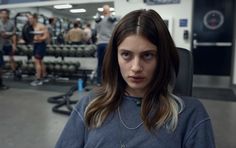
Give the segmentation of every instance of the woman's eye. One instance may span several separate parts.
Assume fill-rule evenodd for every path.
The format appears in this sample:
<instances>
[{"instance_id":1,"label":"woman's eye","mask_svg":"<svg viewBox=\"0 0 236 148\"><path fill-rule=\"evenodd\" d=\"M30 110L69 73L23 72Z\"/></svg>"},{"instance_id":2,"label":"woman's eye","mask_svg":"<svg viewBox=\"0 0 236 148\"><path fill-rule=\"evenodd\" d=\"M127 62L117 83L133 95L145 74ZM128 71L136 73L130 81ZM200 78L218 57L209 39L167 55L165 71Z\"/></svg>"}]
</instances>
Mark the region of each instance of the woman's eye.
<instances>
[{"instance_id":1,"label":"woman's eye","mask_svg":"<svg viewBox=\"0 0 236 148\"><path fill-rule=\"evenodd\" d=\"M154 56L154 54L152 53L145 53L143 56L144 59L147 60L151 60Z\"/></svg>"},{"instance_id":2,"label":"woman's eye","mask_svg":"<svg viewBox=\"0 0 236 148\"><path fill-rule=\"evenodd\" d=\"M130 53L126 52L122 52L124 53L121 53L121 55L123 58L123 59L127 60L131 57Z\"/></svg>"}]
</instances>

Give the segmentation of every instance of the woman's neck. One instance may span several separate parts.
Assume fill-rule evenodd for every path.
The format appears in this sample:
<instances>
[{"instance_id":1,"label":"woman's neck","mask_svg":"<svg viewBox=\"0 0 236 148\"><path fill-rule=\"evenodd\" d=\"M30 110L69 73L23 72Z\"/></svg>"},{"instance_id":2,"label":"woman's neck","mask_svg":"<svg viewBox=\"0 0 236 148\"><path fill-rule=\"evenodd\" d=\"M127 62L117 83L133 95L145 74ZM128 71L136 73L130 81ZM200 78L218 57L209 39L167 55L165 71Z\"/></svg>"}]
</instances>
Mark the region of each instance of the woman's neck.
<instances>
[{"instance_id":1,"label":"woman's neck","mask_svg":"<svg viewBox=\"0 0 236 148\"><path fill-rule=\"evenodd\" d=\"M132 96L142 98L144 97L145 91L146 90L140 89L133 89L128 87L127 90L126 88L127 94L125 95Z\"/></svg>"}]
</instances>

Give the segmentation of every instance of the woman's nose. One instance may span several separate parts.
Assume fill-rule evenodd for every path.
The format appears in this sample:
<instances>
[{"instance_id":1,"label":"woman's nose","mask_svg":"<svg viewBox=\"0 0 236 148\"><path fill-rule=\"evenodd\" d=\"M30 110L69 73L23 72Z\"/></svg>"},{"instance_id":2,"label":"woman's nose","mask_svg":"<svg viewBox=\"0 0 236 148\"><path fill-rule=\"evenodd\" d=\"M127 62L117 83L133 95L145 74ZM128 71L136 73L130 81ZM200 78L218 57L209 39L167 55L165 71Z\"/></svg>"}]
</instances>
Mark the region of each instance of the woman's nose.
<instances>
[{"instance_id":1,"label":"woman's nose","mask_svg":"<svg viewBox=\"0 0 236 148\"><path fill-rule=\"evenodd\" d=\"M134 72L139 72L143 70L143 65L142 67L141 60L138 58L134 58L134 60L132 62L131 70Z\"/></svg>"}]
</instances>

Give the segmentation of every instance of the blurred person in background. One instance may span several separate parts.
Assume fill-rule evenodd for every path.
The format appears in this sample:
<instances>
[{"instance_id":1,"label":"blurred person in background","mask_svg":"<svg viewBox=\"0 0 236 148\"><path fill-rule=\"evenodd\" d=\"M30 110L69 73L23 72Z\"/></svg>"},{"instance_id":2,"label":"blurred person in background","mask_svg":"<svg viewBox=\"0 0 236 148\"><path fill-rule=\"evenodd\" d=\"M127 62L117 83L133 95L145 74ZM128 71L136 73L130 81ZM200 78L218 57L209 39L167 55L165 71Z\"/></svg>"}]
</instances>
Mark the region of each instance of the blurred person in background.
<instances>
[{"instance_id":1,"label":"blurred person in background","mask_svg":"<svg viewBox=\"0 0 236 148\"><path fill-rule=\"evenodd\" d=\"M12 72L13 72L14 78L14 79L17 78L16 69L16 64L14 60L14 56L16 49L16 40L15 27L13 22L11 21L10 20L10 10L6 9L1 9L0 12L0 17L3 27L1 32L2 44L1 50L4 52L2 53L9 56L9 60Z\"/></svg>"},{"instance_id":2,"label":"blurred person in background","mask_svg":"<svg viewBox=\"0 0 236 148\"><path fill-rule=\"evenodd\" d=\"M9 88L9 87L3 84L3 78L2 80L3 71L2 70L4 65L3 52L4 51L0 50L0 90L5 90ZM2 35L3 29L3 25L1 20L0 22L0 49L2 49L3 41Z\"/></svg>"},{"instance_id":3,"label":"blurred person in background","mask_svg":"<svg viewBox=\"0 0 236 148\"><path fill-rule=\"evenodd\" d=\"M50 19L49 17L49 24L47 26L49 35L48 39L48 43L50 44L54 44L54 38L53 38L55 34L56 19L55 17L51 17Z\"/></svg>"},{"instance_id":4,"label":"blurred person in background","mask_svg":"<svg viewBox=\"0 0 236 148\"><path fill-rule=\"evenodd\" d=\"M73 28L69 30L65 37L67 42L70 44L75 45L79 45L83 44L84 38L84 31L79 27L81 26L80 21L75 21L73 24Z\"/></svg>"},{"instance_id":5,"label":"blurred person in background","mask_svg":"<svg viewBox=\"0 0 236 148\"><path fill-rule=\"evenodd\" d=\"M113 30L115 26L115 22L116 20L112 18L110 10L110 6L108 5L104 5L102 15L105 17L103 18L100 17L95 20L96 21L96 25L95 27L97 34L97 56L98 60L97 71L97 83L99 86L102 82L102 77L101 72L103 60L106 48L111 37L112 33Z\"/></svg>"},{"instance_id":6,"label":"blurred person in background","mask_svg":"<svg viewBox=\"0 0 236 148\"><path fill-rule=\"evenodd\" d=\"M84 39L86 44L92 44L92 38L91 40L92 34L91 24L89 23L87 23L84 29L84 33L85 35Z\"/></svg>"},{"instance_id":7,"label":"blurred person in background","mask_svg":"<svg viewBox=\"0 0 236 148\"><path fill-rule=\"evenodd\" d=\"M36 74L36 79L32 82L31 83L32 86L38 86L43 84L43 82L48 82L47 74L45 64L43 63L43 59L46 54L46 46L49 34L48 31L47 27L45 25L38 22L38 15L36 14L32 14L34 15L29 15L28 17L30 25L34 28L34 31L33 52L35 64Z\"/></svg>"}]
</instances>

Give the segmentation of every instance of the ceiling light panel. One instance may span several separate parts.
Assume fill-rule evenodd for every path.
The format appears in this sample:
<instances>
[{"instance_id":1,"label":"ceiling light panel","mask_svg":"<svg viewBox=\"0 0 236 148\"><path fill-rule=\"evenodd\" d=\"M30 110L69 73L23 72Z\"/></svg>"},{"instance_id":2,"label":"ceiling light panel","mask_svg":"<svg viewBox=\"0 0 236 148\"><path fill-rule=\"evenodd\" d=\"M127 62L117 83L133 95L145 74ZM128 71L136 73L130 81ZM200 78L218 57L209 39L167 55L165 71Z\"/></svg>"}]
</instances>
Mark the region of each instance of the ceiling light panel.
<instances>
[{"instance_id":1,"label":"ceiling light panel","mask_svg":"<svg viewBox=\"0 0 236 148\"><path fill-rule=\"evenodd\" d=\"M86 9L82 9L84 8L80 9L71 9L70 12L73 13L82 13L86 12Z\"/></svg>"},{"instance_id":2,"label":"ceiling light panel","mask_svg":"<svg viewBox=\"0 0 236 148\"><path fill-rule=\"evenodd\" d=\"M58 5L54 5L54 8L57 9L67 9L72 8L72 5L68 4L62 4Z\"/></svg>"}]
</instances>

